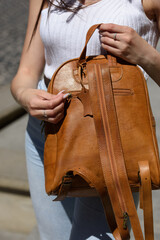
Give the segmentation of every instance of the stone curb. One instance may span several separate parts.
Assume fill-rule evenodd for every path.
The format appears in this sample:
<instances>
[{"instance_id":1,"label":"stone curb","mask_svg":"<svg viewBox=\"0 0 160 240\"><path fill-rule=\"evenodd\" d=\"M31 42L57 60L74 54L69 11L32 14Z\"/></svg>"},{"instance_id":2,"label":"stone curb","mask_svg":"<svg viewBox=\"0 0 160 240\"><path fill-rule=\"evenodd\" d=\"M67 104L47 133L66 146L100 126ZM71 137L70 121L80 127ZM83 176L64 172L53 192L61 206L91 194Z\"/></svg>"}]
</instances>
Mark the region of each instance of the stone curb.
<instances>
[{"instance_id":1,"label":"stone curb","mask_svg":"<svg viewBox=\"0 0 160 240\"><path fill-rule=\"evenodd\" d=\"M10 84L8 84L6 85L1 87L0 90L0 129L18 118L26 113L26 112L21 106L16 103L11 94L10 89Z\"/></svg>"},{"instance_id":2,"label":"stone curb","mask_svg":"<svg viewBox=\"0 0 160 240\"><path fill-rule=\"evenodd\" d=\"M8 85L2 86L0 88L0 129L4 128L6 126L10 123L11 123L25 114L26 112L14 99L10 91L10 84L6 84ZM28 180L22 179L21 180L13 178L9 176L8 177L2 174L0 177L0 190L6 192L13 192L18 194L27 195L29 194ZM6 157L10 156L6 154ZM25 162L24 164L24 169L25 167ZM23 162L25 161L23 160L22 160Z\"/></svg>"},{"instance_id":3,"label":"stone curb","mask_svg":"<svg viewBox=\"0 0 160 240\"><path fill-rule=\"evenodd\" d=\"M17 194L21 195L30 196L29 185L28 186L28 181L12 179L1 177L0 178L0 190L1 192L5 192Z\"/></svg>"}]
</instances>

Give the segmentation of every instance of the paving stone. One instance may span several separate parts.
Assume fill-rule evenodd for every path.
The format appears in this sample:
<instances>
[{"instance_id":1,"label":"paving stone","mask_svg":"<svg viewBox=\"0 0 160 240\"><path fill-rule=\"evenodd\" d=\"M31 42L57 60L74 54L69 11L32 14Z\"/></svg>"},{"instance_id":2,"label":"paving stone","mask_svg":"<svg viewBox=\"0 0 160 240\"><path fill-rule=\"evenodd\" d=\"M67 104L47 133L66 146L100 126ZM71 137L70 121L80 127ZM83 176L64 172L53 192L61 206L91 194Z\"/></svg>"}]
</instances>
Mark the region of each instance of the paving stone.
<instances>
[{"instance_id":1,"label":"paving stone","mask_svg":"<svg viewBox=\"0 0 160 240\"><path fill-rule=\"evenodd\" d=\"M0 218L0 239L3 240L32 240L27 237L32 236L34 236L34 240L38 240L38 234L36 230L36 221L30 197L17 195L18 194L12 194L8 193L0 192L0 213L1 211Z\"/></svg>"},{"instance_id":2,"label":"paving stone","mask_svg":"<svg viewBox=\"0 0 160 240\"><path fill-rule=\"evenodd\" d=\"M26 234L23 234L15 232L16 233L12 232L9 232L0 230L0 239L3 240L26 240L26 236L27 238Z\"/></svg>"},{"instance_id":3,"label":"paving stone","mask_svg":"<svg viewBox=\"0 0 160 240\"><path fill-rule=\"evenodd\" d=\"M14 189L23 190L28 191L28 182L26 169L25 156L24 144L25 132L28 116L26 115L25 115L6 127L0 130L0 166L1 164L0 171L0 187Z\"/></svg>"},{"instance_id":4,"label":"paving stone","mask_svg":"<svg viewBox=\"0 0 160 240\"><path fill-rule=\"evenodd\" d=\"M17 103L16 103L11 94L10 89L10 84L5 84L7 85L0 86L0 129L16 119L21 116L25 114L26 113L24 109Z\"/></svg>"},{"instance_id":5,"label":"paving stone","mask_svg":"<svg viewBox=\"0 0 160 240\"><path fill-rule=\"evenodd\" d=\"M37 226L35 227L34 228L31 233L27 236L25 240L40 240L40 238Z\"/></svg>"},{"instance_id":6,"label":"paving stone","mask_svg":"<svg viewBox=\"0 0 160 240\"><path fill-rule=\"evenodd\" d=\"M6 84L6 83L10 83L15 74L17 70L20 58L21 50L23 45L25 34L27 24L28 8L28 2L30 1L20 0L22 1L14 0L1 0L0 3L0 30L1 34L0 49L1 49L0 54L0 62L3 62L3 64L0 64L0 86L2 86Z\"/></svg>"}]
</instances>

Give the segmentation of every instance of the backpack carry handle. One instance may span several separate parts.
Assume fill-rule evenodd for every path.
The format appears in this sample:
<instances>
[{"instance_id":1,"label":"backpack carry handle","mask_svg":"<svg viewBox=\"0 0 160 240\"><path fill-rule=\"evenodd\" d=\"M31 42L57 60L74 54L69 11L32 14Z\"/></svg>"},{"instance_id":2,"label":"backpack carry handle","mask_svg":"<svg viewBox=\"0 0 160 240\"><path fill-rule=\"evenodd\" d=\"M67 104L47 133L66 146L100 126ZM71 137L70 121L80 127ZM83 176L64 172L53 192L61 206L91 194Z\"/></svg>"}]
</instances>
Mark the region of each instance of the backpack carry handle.
<instances>
[{"instance_id":1,"label":"backpack carry handle","mask_svg":"<svg viewBox=\"0 0 160 240\"><path fill-rule=\"evenodd\" d=\"M81 65L86 62L86 55L87 45L90 39L97 28L99 28L102 23L98 24L96 24L90 27L88 31L86 36L86 40L85 45L82 51L78 61L78 65ZM114 57L109 54L107 54L107 57L110 64L108 65L116 65L117 62L116 57Z\"/></svg>"}]
</instances>

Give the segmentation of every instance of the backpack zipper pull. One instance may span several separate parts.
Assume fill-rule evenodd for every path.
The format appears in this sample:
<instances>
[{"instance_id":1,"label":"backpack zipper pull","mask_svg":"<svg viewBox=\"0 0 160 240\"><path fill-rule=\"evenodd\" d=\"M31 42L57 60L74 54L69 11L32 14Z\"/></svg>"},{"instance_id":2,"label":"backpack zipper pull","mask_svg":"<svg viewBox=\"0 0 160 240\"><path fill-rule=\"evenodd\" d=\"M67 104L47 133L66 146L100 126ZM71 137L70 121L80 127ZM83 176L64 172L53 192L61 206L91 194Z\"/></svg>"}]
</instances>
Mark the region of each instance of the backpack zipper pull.
<instances>
[{"instance_id":1,"label":"backpack zipper pull","mask_svg":"<svg viewBox=\"0 0 160 240\"><path fill-rule=\"evenodd\" d=\"M128 214L129 213L125 212L123 214L123 229L127 229L127 224L128 218Z\"/></svg>"}]
</instances>

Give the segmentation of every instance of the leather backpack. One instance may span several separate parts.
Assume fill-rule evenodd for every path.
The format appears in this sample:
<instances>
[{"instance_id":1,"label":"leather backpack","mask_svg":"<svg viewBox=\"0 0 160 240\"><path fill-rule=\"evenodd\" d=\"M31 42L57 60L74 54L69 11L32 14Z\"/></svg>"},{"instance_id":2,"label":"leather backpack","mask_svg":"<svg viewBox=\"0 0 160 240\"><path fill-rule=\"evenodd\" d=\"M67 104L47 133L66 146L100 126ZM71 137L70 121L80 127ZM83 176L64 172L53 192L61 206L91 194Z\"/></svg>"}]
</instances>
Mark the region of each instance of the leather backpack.
<instances>
[{"instance_id":1,"label":"leather backpack","mask_svg":"<svg viewBox=\"0 0 160 240\"><path fill-rule=\"evenodd\" d=\"M45 184L48 195L57 195L57 200L61 200L67 196L83 197L84 196L100 196L108 223L115 239L130 239L127 224L129 218L132 227L135 239L140 240L144 239L133 199L132 192L136 191L140 191L140 206L144 211L145 240L154 240L153 224L152 201L152 189L158 189L160 185L160 166L157 143L155 132L155 122L152 113L145 79L139 67L123 60L110 55L105 56L103 55L86 57L86 49L88 41L96 29L100 26L98 24L91 27L87 33L85 46L79 58L72 59L64 63L57 69L52 78L48 87L48 93L56 94L62 89L72 94L72 98L68 99L65 104L65 117L57 124L45 123L45 131L46 137L44 153Z\"/></svg>"}]
</instances>

